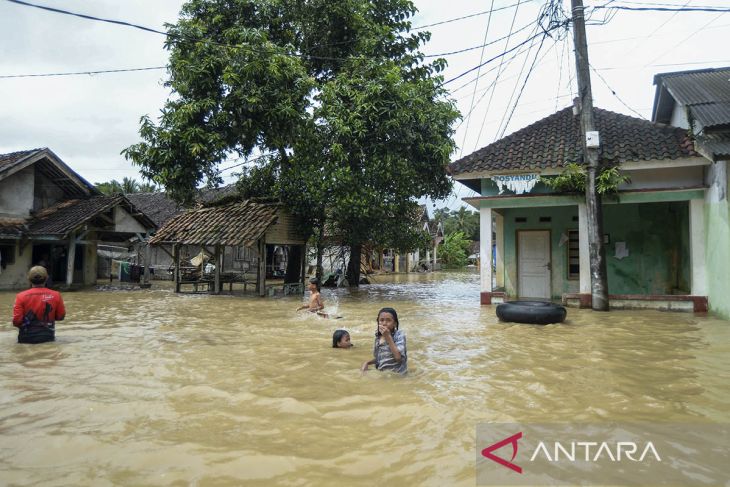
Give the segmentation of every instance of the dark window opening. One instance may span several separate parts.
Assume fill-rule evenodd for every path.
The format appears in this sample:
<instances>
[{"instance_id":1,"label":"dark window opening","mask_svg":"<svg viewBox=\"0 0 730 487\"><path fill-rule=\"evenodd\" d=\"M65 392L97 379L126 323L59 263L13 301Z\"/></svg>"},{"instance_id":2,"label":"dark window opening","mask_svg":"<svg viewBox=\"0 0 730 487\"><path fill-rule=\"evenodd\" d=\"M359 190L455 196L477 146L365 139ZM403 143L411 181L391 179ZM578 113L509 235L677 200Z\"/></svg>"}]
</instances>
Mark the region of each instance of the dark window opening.
<instances>
[{"instance_id":1,"label":"dark window opening","mask_svg":"<svg viewBox=\"0 0 730 487\"><path fill-rule=\"evenodd\" d=\"M546 217L542 216L544 217L539 217L539 222L551 222L551 217Z\"/></svg>"},{"instance_id":2,"label":"dark window opening","mask_svg":"<svg viewBox=\"0 0 730 487\"><path fill-rule=\"evenodd\" d=\"M516 223L523 223L527 222L527 218L525 217L516 217L515 220Z\"/></svg>"},{"instance_id":3,"label":"dark window opening","mask_svg":"<svg viewBox=\"0 0 730 487\"><path fill-rule=\"evenodd\" d=\"M575 280L580 278L580 264L579 241L579 234L578 230L568 230L568 273L567 278L570 279Z\"/></svg>"},{"instance_id":4,"label":"dark window opening","mask_svg":"<svg viewBox=\"0 0 730 487\"><path fill-rule=\"evenodd\" d=\"M4 270L7 266L15 263L15 245L9 244L0 244L0 267Z\"/></svg>"}]
</instances>

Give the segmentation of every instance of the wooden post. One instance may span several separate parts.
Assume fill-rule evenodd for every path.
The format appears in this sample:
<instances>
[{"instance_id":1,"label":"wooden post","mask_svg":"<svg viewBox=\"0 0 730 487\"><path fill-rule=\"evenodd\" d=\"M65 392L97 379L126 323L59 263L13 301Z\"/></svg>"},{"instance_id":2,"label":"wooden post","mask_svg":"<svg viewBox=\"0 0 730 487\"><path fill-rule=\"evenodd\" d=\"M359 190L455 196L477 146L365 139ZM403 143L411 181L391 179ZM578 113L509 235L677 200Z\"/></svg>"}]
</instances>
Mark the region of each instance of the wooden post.
<instances>
[{"instance_id":1,"label":"wooden post","mask_svg":"<svg viewBox=\"0 0 730 487\"><path fill-rule=\"evenodd\" d=\"M71 233L70 235L67 256L67 262L66 285L71 286L73 282L74 267L75 261L76 239L75 233Z\"/></svg>"},{"instance_id":2,"label":"wooden post","mask_svg":"<svg viewBox=\"0 0 730 487\"><path fill-rule=\"evenodd\" d=\"M257 279L259 295L262 297L266 295L266 250L265 235L260 238L258 244L259 258L258 274Z\"/></svg>"},{"instance_id":3,"label":"wooden post","mask_svg":"<svg viewBox=\"0 0 730 487\"><path fill-rule=\"evenodd\" d=\"M394 252L394 259L393 272L395 273L399 273L400 268L399 261L400 257L399 254Z\"/></svg>"},{"instance_id":4,"label":"wooden post","mask_svg":"<svg viewBox=\"0 0 730 487\"><path fill-rule=\"evenodd\" d=\"M180 292L180 252L179 243L175 243L173 246L174 276L175 286L175 292L178 293Z\"/></svg>"},{"instance_id":5,"label":"wooden post","mask_svg":"<svg viewBox=\"0 0 730 487\"><path fill-rule=\"evenodd\" d=\"M302 261L301 278L302 288L305 288L306 272L308 264L307 257L307 249L306 242L302 247Z\"/></svg>"},{"instance_id":6,"label":"wooden post","mask_svg":"<svg viewBox=\"0 0 730 487\"><path fill-rule=\"evenodd\" d=\"M221 291L221 250L220 245L216 244L214 248L214 260L215 264L214 285L214 293L218 295Z\"/></svg>"},{"instance_id":7,"label":"wooden post","mask_svg":"<svg viewBox=\"0 0 730 487\"><path fill-rule=\"evenodd\" d=\"M145 240L145 244L144 266L143 283L144 287L149 286L150 278L151 248L149 244L150 235L148 231Z\"/></svg>"},{"instance_id":8,"label":"wooden post","mask_svg":"<svg viewBox=\"0 0 730 487\"><path fill-rule=\"evenodd\" d=\"M587 147L586 139L588 132L595 131L593 116L593 107L583 4L581 0L571 0L573 24L574 43L576 56L576 69L583 141L587 176L586 181L586 197L588 240L589 244L591 279L592 309L598 311L609 311L609 306L605 251L603 240L602 217L602 207L600 195L596 192L596 180L599 162L598 147Z\"/></svg>"}]
</instances>

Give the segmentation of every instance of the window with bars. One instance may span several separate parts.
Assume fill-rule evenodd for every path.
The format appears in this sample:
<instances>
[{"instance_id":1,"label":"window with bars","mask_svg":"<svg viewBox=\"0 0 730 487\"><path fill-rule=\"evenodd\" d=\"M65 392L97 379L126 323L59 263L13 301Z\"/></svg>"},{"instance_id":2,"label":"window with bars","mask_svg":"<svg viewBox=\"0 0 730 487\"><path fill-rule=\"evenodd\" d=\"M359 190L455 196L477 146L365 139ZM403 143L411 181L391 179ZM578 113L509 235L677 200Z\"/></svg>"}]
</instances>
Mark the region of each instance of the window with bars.
<instances>
[{"instance_id":1,"label":"window with bars","mask_svg":"<svg viewBox=\"0 0 730 487\"><path fill-rule=\"evenodd\" d=\"M568 273L567 278L573 280L578 280L580 276L580 265L579 242L579 234L578 230L568 230Z\"/></svg>"}]
</instances>

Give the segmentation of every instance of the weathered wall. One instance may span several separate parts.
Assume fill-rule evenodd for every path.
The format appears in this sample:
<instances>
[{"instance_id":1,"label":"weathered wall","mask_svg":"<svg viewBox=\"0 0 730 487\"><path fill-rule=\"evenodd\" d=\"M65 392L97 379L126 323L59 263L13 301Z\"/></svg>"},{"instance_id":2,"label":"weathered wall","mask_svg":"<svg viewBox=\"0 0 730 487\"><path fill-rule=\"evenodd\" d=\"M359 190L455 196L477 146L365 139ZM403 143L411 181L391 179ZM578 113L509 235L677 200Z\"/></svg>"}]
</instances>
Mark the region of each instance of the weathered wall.
<instances>
[{"instance_id":1,"label":"weathered wall","mask_svg":"<svg viewBox=\"0 0 730 487\"><path fill-rule=\"evenodd\" d=\"M690 288L689 225L688 203L684 202L667 203L604 204L604 233L609 235L610 242L606 247L608 281L610 294L670 294L676 290L688 292ZM567 280L568 251L567 244L560 245L561 236L569 230L578 230L577 206L511 209L498 210L504 217L504 249L505 268L504 273L505 291L512 296L517 296L517 230L551 230L551 293L554 298L558 298L564 293L578 293L579 280ZM630 255L622 259L615 258L615 242L626 242ZM551 217L551 222L539 222L540 217ZM516 222L515 218L526 218L526 222Z\"/></svg>"},{"instance_id":2,"label":"weathered wall","mask_svg":"<svg viewBox=\"0 0 730 487\"><path fill-rule=\"evenodd\" d=\"M709 188L706 194L705 206L706 240L706 250L709 311L730 320L730 205L728 199L727 190L730 185L730 174L727 170L727 161L720 161L707 168L707 183Z\"/></svg>"},{"instance_id":3,"label":"weathered wall","mask_svg":"<svg viewBox=\"0 0 730 487\"><path fill-rule=\"evenodd\" d=\"M131 215L123 208L119 206L114 208L114 213L115 231L120 232L128 232L145 234L147 230Z\"/></svg>"},{"instance_id":4,"label":"weathered wall","mask_svg":"<svg viewBox=\"0 0 730 487\"><path fill-rule=\"evenodd\" d=\"M33 208L34 171L32 165L0 181L0 216L24 218L28 216Z\"/></svg>"},{"instance_id":5,"label":"weathered wall","mask_svg":"<svg viewBox=\"0 0 730 487\"><path fill-rule=\"evenodd\" d=\"M689 292L690 287L688 229L688 202L673 202L669 203L610 204L603 205L604 221L604 234L609 234L610 242L606 247L606 255L609 291L612 294L670 294L675 290ZM616 257L616 242L625 242L630 256L620 259Z\"/></svg>"},{"instance_id":6,"label":"weathered wall","mask_svg":"<svg viewBox=\"0 0 730 487\"><path fill-rule=\"evenodd\" d=\"M97 243L95 240L84 246L85 255L84 256L83 283L86 285L94 285L97 281L97 270L98 264L97 247Z\"/></svg>"},{"instance_id":7,"label":"weathered wall","mask_svg":"<svg viewBox=\"0 0 730 487\"><path fill-rule=\"evenodd\" d=\"M561 235L569 230L578 230L578 210L576 206L529 208L498 210L504 217L504 276L505 290L509 296L517 296L517 230L551 230L551 293L554 298L560 298L563 293L573 293L578 292L579 280L567 280L568 250L567 243L560 246ZM551 222L539 222L540 217L551 217ZM526 222L516 222L515 218L526 218Z\"/></svg>"},{"instance_id":8,"label":"weathered wall","mask_svg":"<svg viewBox=\"0 0 730 487\"><path fill-rule=\"evenodd\" d=\"M17 245L15 249L15 263L3 269L0 275L0 289L4 290L15 289L26 289L29 285L27 279L27 273L31 266L31 246L27 245L24 250L23 255L19 255Z\"/></svg>"},{"instance_id":9,"label":"weathered wall","mask_svg":"<svg viewBox=\"0 0 730 487\"><path fill-rule=\"evenodd\" d=\"M35 173L33 191L33 209L36 211L52 206L61 201L68 199L67 195L64 192L57 184L54 180L49 178L38 171L35 165L31 166Z\"/></svg>"}]
</instances>

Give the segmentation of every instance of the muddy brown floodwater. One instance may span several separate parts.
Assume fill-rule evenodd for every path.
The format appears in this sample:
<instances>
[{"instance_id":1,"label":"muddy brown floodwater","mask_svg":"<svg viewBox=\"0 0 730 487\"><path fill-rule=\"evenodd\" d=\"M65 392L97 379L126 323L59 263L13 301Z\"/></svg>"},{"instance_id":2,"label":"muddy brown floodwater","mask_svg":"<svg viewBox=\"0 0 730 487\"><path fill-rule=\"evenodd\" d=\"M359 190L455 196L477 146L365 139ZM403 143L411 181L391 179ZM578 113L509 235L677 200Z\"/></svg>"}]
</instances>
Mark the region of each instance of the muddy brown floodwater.
<instances>
[{"instance_id":1,"label":"muddy brown floodwater","mask_svg":"<svg viewBox=\"0 0 730 487\"><path fill-rule=\"evenodd\" d=\"M190 295L176 295L166 286L144 291L84 291L64 294L69 318L57 325L57 342L33 346L18 345L10 319L14 293L0 293L0 313L5 323L0 332L0 477L3 485L376 485L475 485L475 425L486 422L600 422L604 421L727 422L730 405L730 322L701 315L649 311L597 313L570 309L566 324L541 327L498 323L492 306L479 306L479 275L468 273L386 276L356 291L324 289L323 294L328 309L344 317L335 321L293 312L302 299ZM403 378L372 371L361 377L359 365L370 357L377 309L395 306L408 339L409 375ZM331 333L340 326L350 330L355 349L332 350Z\"/></svg>"}]
</instances>

